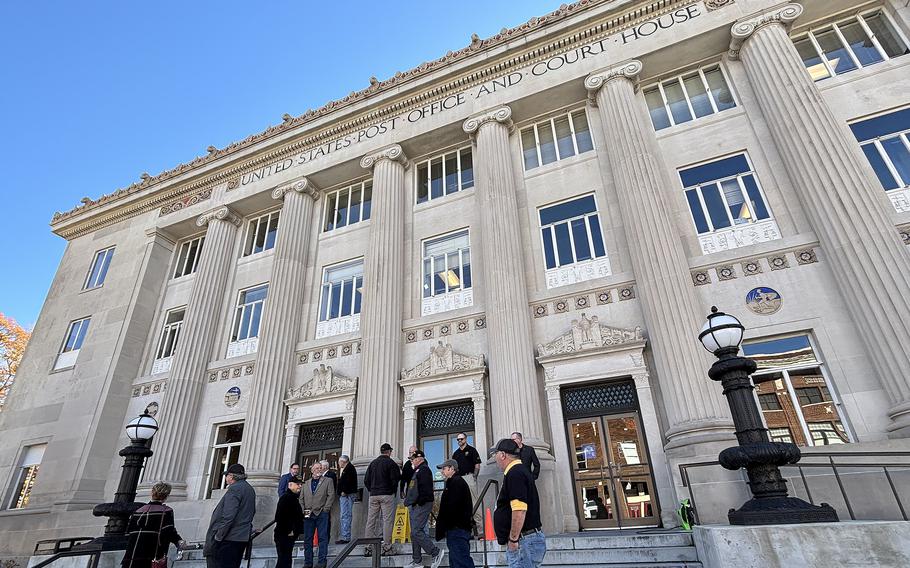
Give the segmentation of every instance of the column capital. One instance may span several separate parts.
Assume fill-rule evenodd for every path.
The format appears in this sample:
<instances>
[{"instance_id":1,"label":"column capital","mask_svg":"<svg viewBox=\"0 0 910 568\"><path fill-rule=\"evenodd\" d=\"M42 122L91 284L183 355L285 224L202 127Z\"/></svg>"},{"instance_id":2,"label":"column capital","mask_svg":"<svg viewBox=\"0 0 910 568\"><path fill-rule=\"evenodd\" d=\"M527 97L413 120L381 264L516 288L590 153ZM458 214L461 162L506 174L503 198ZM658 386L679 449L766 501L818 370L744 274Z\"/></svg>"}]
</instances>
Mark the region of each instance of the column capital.
<instances>
[{"instance_id":1,"label":"column capital","mask_svg":"<svg viewBox=\"0 0 910 568\"><path fill-rule=\"evenodd\" d=\"M319 189L308 177L302 176L275 188L271 194L273 199L279 200L283 200L286 194L293 191L309 196L315 201L319 199L320 193Z\"/></svg>"},{"instance_id":2,"label":"column capital","mask_svg":"<svg viewBox=\"0 0 910 568\"><path fill-rule=\"evenodd\" d=\"M210 221L217 219L226 221L236 226L240 225L242 221L242 218L229 208L227 206L223 206L204 213L197 218L196 222L197 226L202 227L208 225Z\"/></svg>"},{"instance_id":3,"label":"column capital","mask_svg":"<svg viewBox=\"0 0 910 568\"><path fill-rule=\"evenodd\" d=\"M488 111L477 114L467 119L463 124L463 131L472 136L476 136L480 129L484 124L494 122L499 123L505 126L511 131L513 124L511 119L512 111L509 106L504 105Z\"/></svg>"},{"instance_id":4,"label":"column capital","mask_svg":"<svg viewBox=\"0 0 910 568\"><path fill-rule=\"evenodd\" d=\"M643 66L640 60L630 60L623 63L593 72L584 80L584 85L588 92L588 96L591 103L596 106L596 96L600 89L610 81L616 79L626 79L633 82L634 85L637 81L637 76L641 73Z\"/></svg>"},{"instance_id":5,"label":"column capital","mask_svg":"<svg viewBox=\"0 0 910 568\"><path fill-rule=\"evenodd\" d=\"M396 161L400 163L404 166L407 166L408 161L400 145L396 144L381 149L373 153L364 156L360 162L361 167L367 169L371 169L379 162L383 160Z\"/></svg>"},{"instance_id":6,"label":"column capital","mask_svg":"<svg viewBox=\"0 0 910 568\"><path fill-rule=\"evenodd\" d=\"M788 31L792 24L804 11L803 6L797 3L788 3L736 22L731 29L731 40L728 55L733 60L738 59L741 50L746 40L750 37L759 29L768 25L777 24L783 25Z\"/></svg>"}]
</instances>

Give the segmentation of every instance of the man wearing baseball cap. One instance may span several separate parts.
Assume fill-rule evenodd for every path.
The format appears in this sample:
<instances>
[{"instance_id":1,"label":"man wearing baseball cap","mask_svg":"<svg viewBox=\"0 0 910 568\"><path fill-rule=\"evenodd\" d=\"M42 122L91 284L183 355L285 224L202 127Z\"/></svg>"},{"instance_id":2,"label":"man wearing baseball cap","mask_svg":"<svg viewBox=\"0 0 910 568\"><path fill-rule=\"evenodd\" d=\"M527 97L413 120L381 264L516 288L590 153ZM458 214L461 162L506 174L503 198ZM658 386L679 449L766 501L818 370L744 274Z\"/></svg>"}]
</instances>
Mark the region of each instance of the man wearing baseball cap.
<instances>
[{"instance_id":1,"label":"man wearing baseball cap","mask_svg":"<svg viewBox=\"0 0 910 568\"><path fill-rule=\"evenodd\" d=\"M399 466L390 458L393 448L389 443L383 443L380 448L380 455L371 462L366 471L363 482L365 487L369 493L368 510L365 532L366 537L382 537L382 555L392 555L394 551L391 540L395 508L395 496L401 473ZM371 555L371 549L368 545L363 553L367 556Z\"/></svg>"},{"instance_id":2,"label":"man wearing baseball cap","mask_svg":"<svg viewBox=\"0 0 910 568\"><path fill-rule=\"evenodd\" d=\"M537 568L542 564L546 551L546 539L541 529L540 506L539 498L533 476L520 460L520 449L512 439L502 439L492 450L497 464L503 471L504 475L494 514L494 528L499 544L507 544L506 557L510 568Z\"/></svg>"},{"instance_id":3,"label":"man wearing baseball cap","mask_svg":"<svg viewBox=\"0 0 910 568\"><path fill-rule=\"evenodd\" d=\"M435 537L437 541L445 537L449 555L449 564L451 568L476 568L470 553L471 528L473 523L472 514L472 497L468 483L459 474L459 462L452 458L436 466L442 473L446 480L437 516Z\"/></svg>"},{"instance_id":4,"label":"man wearing baseball cap","mask_svg":"<svg viewBox=\"0 0 910 568\"><path fill-rule=\"evenodd\" d=\"M425 453L418 449L413 452L410 459L414 472L412 479L409 483L404 503L409 509L412 549L412 562L404 568L423 568L422 555L422 549L432 556L432 568L438 568L443 560L445 551L436 546L429 536L427 528L434 501L433 476L426 463Z\"/></svg>"},{"instance_id":5,"label":"man wearing baseball cap","mask_svg":"<svg viewBox=\"0 0 910 568\"><path fill-rule=\"evenodd\" d=\"M203 554L219 568L239 568L244 550L252 532L252 522L255 515L255 491L246 480L245 468L240 464L231 464L224 473L226 489L221 499L212 514L210 525L207 532Z\"/></svg>"}]
</instances>

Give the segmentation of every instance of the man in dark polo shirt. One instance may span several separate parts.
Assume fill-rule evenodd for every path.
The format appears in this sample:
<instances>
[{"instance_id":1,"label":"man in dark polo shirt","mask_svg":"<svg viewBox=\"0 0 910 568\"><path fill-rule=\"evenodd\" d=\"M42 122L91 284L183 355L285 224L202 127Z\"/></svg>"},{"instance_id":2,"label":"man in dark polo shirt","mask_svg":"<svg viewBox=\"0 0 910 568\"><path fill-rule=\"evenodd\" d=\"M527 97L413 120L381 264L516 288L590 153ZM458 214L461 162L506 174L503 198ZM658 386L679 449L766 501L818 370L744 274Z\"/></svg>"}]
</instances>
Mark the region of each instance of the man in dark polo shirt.
<instances>
[{"instance_id":1,"label":"man in dark polo shirt","mask_svg":"<svg viewBox=\"0 0 910 568\"><path fill-rule=\"evenodd\" d=\"M523 435L519 432L513 432L511 435L511 440L514 441L519 449L519 458L523 464L529 471L535 481L538 479L541 466L535 450L532 446L523 444Z\"/></svg>"},{"instance_id":2,"label":"man in dark polo shirt","mask_svg":"<svg viewBox=\"0 0 910 568\"><path fill-rule=\"evenodd\" d=\"M478 493L477 478L480 470L481 460L478 450L467 443L467 435L463 431L455 435L458 446L451 458L458 463L458 468L457 473L467 484L470 491L471 507L476 502ZM477 535L483 523L483 511L481 506L473 513L474 531Z\"/></svg>"},{"instance_id":3,"label":"man in dark polo shirt","mask_svg":"<svg viewBox=\"0 0 910 568\"><path fill-rule=\"evenodd\" d=\"M534 479L530 472L521 462L519 446L512 439L504 439L499 441L493 450L496 463L504 472L503 482L497 500L497 506L494 516L494 528L499 544L507 544L506 557L510 568L536 568L541 566L546 552L546 540L541 528L540 503Z\"/></svg>"}]
</instances>

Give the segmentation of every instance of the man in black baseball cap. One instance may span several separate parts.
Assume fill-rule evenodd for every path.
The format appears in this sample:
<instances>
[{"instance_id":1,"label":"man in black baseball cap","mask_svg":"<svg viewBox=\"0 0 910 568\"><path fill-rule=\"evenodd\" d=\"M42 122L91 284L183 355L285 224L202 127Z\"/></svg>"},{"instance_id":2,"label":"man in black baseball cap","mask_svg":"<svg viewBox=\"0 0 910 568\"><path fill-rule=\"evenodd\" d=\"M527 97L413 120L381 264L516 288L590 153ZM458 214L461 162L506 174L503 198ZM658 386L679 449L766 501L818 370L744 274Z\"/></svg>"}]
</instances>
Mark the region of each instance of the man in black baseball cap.
<instances>
[{"instance_id":1,"label":"man in black baseball cap","mask_svg":"<svg viewBox=\"0 0 910 568\"><path fill-rule=\"evenodd\" d=\"M443 560L444 551L437 546L429 536L427 527L434 502L433 476L426 463L426 458L424 452L418 449L411 454L410 459L414 472L412 479L409 483L404 503L409 509L412 549L412 562L404 568L423 568L422 551L429 553L432 557L431 568L438 568Z\"/></svg>"},{"instance_id":2,"label":"man in black baseball cap","mask_svg":"<svg viewBox=\"0 0 910 568\"><path fill-rule=\"evenodd\" d=\"M224 473L226 488L222 497L212 514L210 525L206 535L206 540L203 554L219 568L239 568L244 550L252 532L252 522L255 515L255 491L246 480L245 468L240 464L231 464Z\"/></svg>"},{"instance_id":3,"label":"man in black baseball cap","mask_svg":"<svg viewBox=\"0 0 910 568\"><path fill-rule=\"evenodd\" d=\"M367 521L365 529L365 537L382 537L382 555L392 555L394 551L391 541L395 507L395 495L401 473L400 469L396 462L390 457L393 449L389 443L383 443L380 447L380 455L371 462L366 471L363 482L369 494ZM371 554L371 547L366 547L364 554L368 556Z\"/></svg>"},{"instance_id":4,"label":"man in black baseball cap","mask_svg":"<svg viewBox=\"0 0 910 568\"><path fill-rule=\"evenodd\" d=\"M507 544L506 554L509 565L525 568L537 568L542 564L546 551L546 540L541 528L540 503L534 479L530 471L519 461L520 450L516 442L510 439L501 439L492 450L497 465L502 469L504 474L503 483L497 499L497 505L494 515L494 528L499 544Z\"/></svg>"}]
</instances>

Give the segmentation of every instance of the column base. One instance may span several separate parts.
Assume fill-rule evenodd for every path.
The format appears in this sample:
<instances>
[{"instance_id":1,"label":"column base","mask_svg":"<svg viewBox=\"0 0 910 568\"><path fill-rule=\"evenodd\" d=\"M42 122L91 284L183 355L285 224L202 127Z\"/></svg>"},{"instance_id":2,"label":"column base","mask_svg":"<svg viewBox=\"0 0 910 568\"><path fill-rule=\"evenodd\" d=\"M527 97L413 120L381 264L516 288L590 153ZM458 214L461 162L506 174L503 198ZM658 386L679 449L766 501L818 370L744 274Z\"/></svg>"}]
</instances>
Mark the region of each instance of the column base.
<instances>
[{"instance_id":1,"label":"column base","mask_svg":"<svg viewBox=\"0 0 910 568\"><path fill-rule=\"evenodd\" d=\"M279 479L281 475L278 471L252 471L248 470L246 480L256 491L257 495L261 493L265 493L269 490L277 495L277 488Z\"/></svg>"},{"instance_id":2,"label":"column base","mask_svg":"<svg viewBox=\"0 0 910 568\"><path fill-rule=\"evenodd\" d=\"M823 503L819 506L813 505L801 499L793 497L778 497L774 498L751 499L738 509L728 511L728 518L731 525L771 525L828 522L839 522L836 511L827 503Z\"/></svg>"},{"instance_id":3,"label":"column base","mask_svg":"<svg viewBox=\"0 0 910 568\"><path fill-rule=\"evenodd\" d=\"M702 420L683 423L667 430L665 434L668 441L665 447L668 453L673 449L696 445L711 444L718 442L725 442L728 446L730 442L736 443L734 423L728 419L714 419L710 420Z\"/></svg>"}]
</instances>

